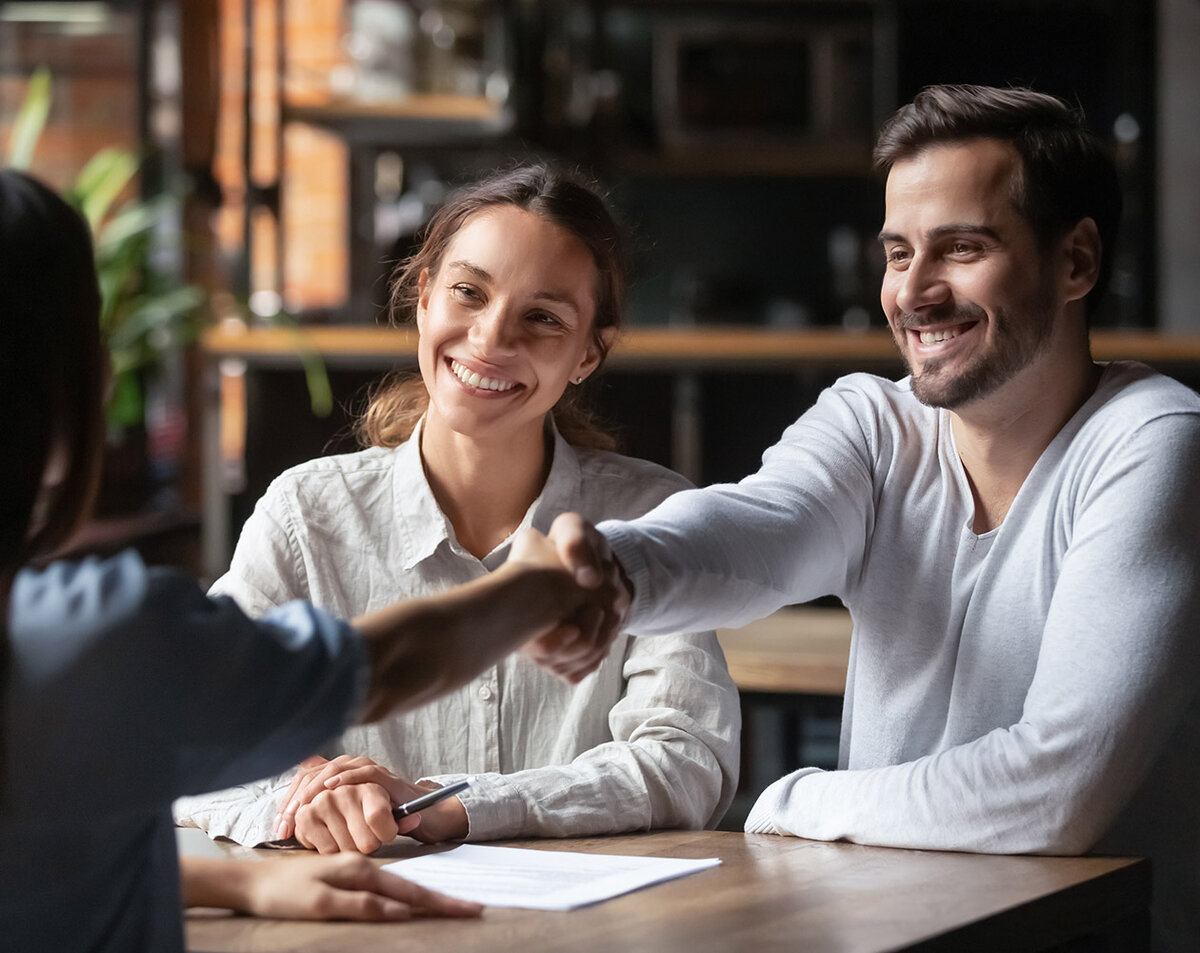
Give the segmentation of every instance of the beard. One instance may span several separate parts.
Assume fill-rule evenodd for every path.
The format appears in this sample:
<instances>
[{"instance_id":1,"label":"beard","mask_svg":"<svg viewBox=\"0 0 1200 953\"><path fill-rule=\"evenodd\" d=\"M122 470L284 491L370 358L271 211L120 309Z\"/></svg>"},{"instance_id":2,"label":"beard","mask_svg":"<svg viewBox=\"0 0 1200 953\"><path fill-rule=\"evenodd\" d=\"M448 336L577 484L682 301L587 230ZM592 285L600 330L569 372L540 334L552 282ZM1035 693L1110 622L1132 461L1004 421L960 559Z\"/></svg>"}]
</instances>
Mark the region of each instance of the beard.
<instances>
[{"instance_id":1,"label":"beard","mask_svg":"<svg viewBox=\"0 0 1200 953\"><path fill-rule=\"evenodd\" d=\"M1043 350L1054 328L1052 290L1044 283L1031 297L1014 308L997 308L989 322L995 342L982 353L977 353L962 371L954 374L945 368L953 358L935 358L924 361L920 374L914 373L912 364L901 348L901 354L910 370L912 394L925 405L955 410L989 396L1027 367ZM893 325L901 336L908 327L931 323L931 317L938 322L968 323L981 321L988 316L978 305L969 303L947 310L946 314L917 316L901 312L895 316Z\"/></svg>"}]
</instances>

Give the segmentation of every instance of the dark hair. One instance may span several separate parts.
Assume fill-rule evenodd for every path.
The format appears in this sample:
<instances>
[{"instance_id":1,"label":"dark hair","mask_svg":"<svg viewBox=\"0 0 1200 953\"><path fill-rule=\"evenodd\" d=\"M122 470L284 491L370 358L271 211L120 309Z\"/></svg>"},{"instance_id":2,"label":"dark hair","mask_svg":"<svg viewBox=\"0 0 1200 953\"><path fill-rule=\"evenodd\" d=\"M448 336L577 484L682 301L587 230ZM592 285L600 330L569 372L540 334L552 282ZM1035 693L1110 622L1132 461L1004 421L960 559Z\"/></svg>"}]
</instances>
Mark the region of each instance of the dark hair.
<instances>
[{"instance_id":1,"label":"dark hair","mask_svg":"<svg viewBox=\"0 0 1200 953\"><path fill-rule=\"evenodd\" d=\"M426 269L434 275L452 238L473 214L497 206L513 206L536 214L577 237L590 250L597 272L593 342L602 363L609 350L600 332L608 328L621 328L626 282L624 246L621 229L595 184L579 175L539 162L497 172L458 192L431 217L419 250L394 268L388 316L394 325L415 319L419 275ZM395 446L407 439L427 406L429 397L418 374L404 372L387 377L369 398L369 406L355 426L361 444L369 446ZM555 421L564 438L574 445L613 449L615 441L578 402L577 389L569 388L553 408Z\"/></svg>"},{"instance_id":2,"label":"dark hair","mask_svg":"<svg viewBox=\"0 0 1200 953\"><path fill-rule=\"evenodd\" d=\"M23 173L3 169L0 178L0 396L4 417L3 459L8 475L7 488L0 498L0 566L6 573L65 542L89 511L97 487L104 435L102 407L102 362L99 323L100 301L89 228L81 216L50 189ZM38 502L47 465L53 452L63 452L63 478Z\"/></svg>"},{"instance_id":3,"label":"dark hair","mask_svg":"<svg viewBox=\"0 0 1200 953\"><path fill-rule=\"evenodd\" d=\"M99 321L100 301L89 229L83 219L50 189L16 170L0 170L0 412L4 413L2 458L8 475L0 499L0 706L10 663L7 624L9 592L13 576L30 558L63 544L87 514L94 499L102 457L103 425ZM54 487L42 488L51 454L62 452L63 477ZM2 734L0 730L0 790L7 768ZM6 712L0 709L1 730Z\"/></svg>"},{"instance_id":4,"label":"dark hair","mask_svg":"<svg viewBox=\"0 0 1200 953\"><path fill-rule=\"evenodd\" d=\"M1020 193L1013 199L1044 248L1087 216L1095 220L1102 246L1098 280L1086 298L1087 314L1093 315L1108 283L1121 211L1121 193L1114 160L1102 142L1087 129L1082 111L1054 97L1025 88L998 88L969 85L941 85L924 88L911 103L902 107L883 125L874 150L875 168L885 175L896 162L912 157L934 145L985 137L1011 142L1022 162Z\"/></svg>"}]
</instances>

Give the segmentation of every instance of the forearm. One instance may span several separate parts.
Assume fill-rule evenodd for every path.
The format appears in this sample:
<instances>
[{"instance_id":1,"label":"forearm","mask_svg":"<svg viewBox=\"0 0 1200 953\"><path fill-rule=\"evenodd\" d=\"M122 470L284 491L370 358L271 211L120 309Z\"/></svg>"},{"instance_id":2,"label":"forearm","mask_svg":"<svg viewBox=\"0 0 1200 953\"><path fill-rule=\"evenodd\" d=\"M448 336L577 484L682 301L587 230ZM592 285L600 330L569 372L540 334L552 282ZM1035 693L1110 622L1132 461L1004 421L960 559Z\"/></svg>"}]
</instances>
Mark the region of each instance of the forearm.
<instances>
[{"instance_id":1,"label":"forearm","mask_svg":"<svg viewBox=\"0 0 1200 953\"><path fill-rule=\"evenodd\" d=\"M570 576L559 568L545 568L509 561L493 573L435 596L411 600L353 620L365 641L371 662L365 721L377 720L391 711L417 707L464 684L531 639L552 630L581 604L580 594Z\"/></svg>"},{"instance_id":2,"label":"forearm","mask_svg":"<svg viewBox=\"0 0 1200 953\"><path fill-rule=\"evenodd\" d=\"M251 879L249 875L251 863L222 858L183 856L180 860L180 869L183 907L209 907L247 912L251 906L250 893Z\"/></svg>"}]
</instances>

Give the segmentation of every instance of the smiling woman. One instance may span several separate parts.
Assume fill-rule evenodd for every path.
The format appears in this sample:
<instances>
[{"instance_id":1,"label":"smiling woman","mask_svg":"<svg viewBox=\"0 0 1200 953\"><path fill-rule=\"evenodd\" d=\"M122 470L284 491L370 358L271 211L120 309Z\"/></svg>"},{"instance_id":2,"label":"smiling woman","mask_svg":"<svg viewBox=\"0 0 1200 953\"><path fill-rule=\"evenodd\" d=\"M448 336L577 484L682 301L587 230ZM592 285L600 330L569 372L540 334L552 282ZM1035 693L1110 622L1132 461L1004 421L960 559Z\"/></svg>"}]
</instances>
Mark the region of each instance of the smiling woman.
<instances>
[{"instance_id":1,"label":"smiling woman","mask_svg":"<svg viewBox=\"0 0 1200 953\"><path fill-rule=\"evenodd\" d=\"M419 373L385 382L358 428L367 450L303 463L276 479L243 529L230 570L213 586L254 614L302 595L358 614L384 598L433 592L487 574L505 562L514 532L529 525L544 532L562 511L584 512L591 520L640 516L687 482L661 467L611 453L612 442L577 405L578 385L601 365L618 329L625 283L619 230L600 195L587 183L543 165L503 172L463 191L433 218L420 251L396 270L392 317L417 324ZM390 808L429 789L473 775L471 787L421 813L419 827L404 832L425 841L598 834L648 828L712 826L721 818L736 788L740 715L737 696L712 632L636 640L621 632L598 672L575 685L557 684L524 656L497 665L453 697L365 730L354 729L298 771L177 806L178 821L248 844L290 837L321 852L374 850L400 832Z\"/></svg>"}]
</instances>

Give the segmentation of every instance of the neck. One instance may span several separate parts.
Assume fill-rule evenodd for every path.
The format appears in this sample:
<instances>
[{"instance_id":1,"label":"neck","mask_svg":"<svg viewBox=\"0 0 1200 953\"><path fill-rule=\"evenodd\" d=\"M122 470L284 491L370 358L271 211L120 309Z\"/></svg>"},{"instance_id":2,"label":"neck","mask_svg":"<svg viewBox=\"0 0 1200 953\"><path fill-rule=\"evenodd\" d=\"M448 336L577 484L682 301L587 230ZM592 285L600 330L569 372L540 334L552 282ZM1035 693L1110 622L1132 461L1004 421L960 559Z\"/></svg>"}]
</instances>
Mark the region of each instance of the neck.
<instances>
[{"instance_id":1,"label":"neck","mask_svg":"<svg viewBox=\"0 0 1200 953\"><path fill-rule=\"evenodd\" d=\"M506 540L519 526L530 506L541 491L549 472L552 456L548 439L540 427L518 436L506 435L503 440L480 440L457 433L427 417L422 431L420 451L425 472L436 501L453 526L458 543L480 560Z\"/></svg>"},{"instance_id":2,"label":"neck","mask_svg":"<svg viewBox=\"0 0 1200 953\"><path fill-rule=\"evenodd\" d=\"M1002 392L951 413L951 424L959 454L972 489L975 505L974 531L981 534L1001 525L1018 492L1039 458L1063 427L1094 392L1100 378L1100 368L1092 362L1086 349L1075 360L1039 361L1000 388Z\"/></svg>"}]
</instances>

